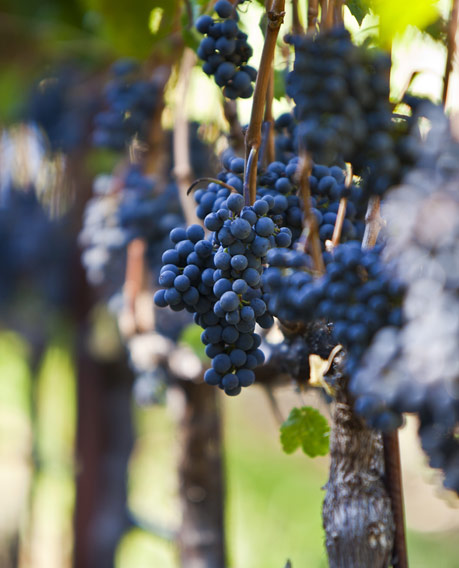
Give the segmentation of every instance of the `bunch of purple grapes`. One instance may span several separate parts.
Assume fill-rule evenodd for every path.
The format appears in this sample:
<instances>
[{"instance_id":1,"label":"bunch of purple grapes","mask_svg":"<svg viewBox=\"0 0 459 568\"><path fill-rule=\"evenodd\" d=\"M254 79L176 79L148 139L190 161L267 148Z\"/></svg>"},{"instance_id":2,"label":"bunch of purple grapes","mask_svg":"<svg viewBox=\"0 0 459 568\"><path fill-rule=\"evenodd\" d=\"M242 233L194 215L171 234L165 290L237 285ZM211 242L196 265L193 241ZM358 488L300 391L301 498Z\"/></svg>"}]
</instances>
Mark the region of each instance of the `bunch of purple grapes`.
<instances>
[{"instance_id":1,"label":"bunch of purple grapes","mask_svg":"<svg viewBox=\"0 0 459 568\"><path fill-rule=\"evenodd\" d=\"M254 89L252 84L257 75L256 69L246 64L254 52L247 41L248 36L238 28L238 17L235 6L227 0L218 0L214 8L220 20L213 19L210 15L202 15L196 22L196 30L205 36L201 41L197 54L204 61L203 69L206 74L214 77L216 84L223 89L224 96L231 99L251 97Z\"/></svg>"}]
</instances>

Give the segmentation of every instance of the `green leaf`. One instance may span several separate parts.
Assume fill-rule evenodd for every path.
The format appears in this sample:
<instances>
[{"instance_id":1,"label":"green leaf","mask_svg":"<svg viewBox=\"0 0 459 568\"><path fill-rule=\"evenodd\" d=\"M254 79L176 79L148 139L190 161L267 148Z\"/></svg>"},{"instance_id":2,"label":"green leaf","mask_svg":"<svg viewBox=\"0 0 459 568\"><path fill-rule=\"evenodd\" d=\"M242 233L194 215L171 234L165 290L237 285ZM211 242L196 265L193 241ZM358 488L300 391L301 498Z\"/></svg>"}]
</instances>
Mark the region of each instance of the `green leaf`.
<instances>
[{"instance_id":1,"label":"green leaf","mask_svg":"<svg viewBox=\"0 0 459 568\"><path fill-rule=\"evenodd\" d=\"M347 0L346 4L348 7L351 13L356 19L359 25L361 25L364 18L369 12L368 3L364 0Z\"/></svg>"},{"instance_id":2,"label":"green leaf","mask_svg":"<svg viewBox=\"0 0 459 568\"><path fill-rule=\"evenodd\" d=\"M209 360L205 352L205 347L201 341L201 337L202 329L198 325L194 324L190 324L184 328L179 338L179 342L185 344L191 348L192 350L201 360L205 361Z\"/></svg>"},{"instance_id":3,"label":"green leaf","mask_svg":"<svg viewBox=\"0 0 459 568\"><path fill-rule=\"evenodd\" d=\"M128 10L125 2L121 0L82 0L88 9L97 14L100 19L100 34L111 43L121 55L143 58L148 56L155 46L167 48L169 43L167 40L174 30L176 12L179 6L178 0L156 0L152 4L151 0L138 0L130 4Z\"/></svg>"},{"instance_id":4,"label":"green leaf","mask_svg":"<svg viewBox=\"0 0 459 568\"><path fill-rule=\"evenodd\" d=\"M285 96L286 70L274 69L274 99L279 100Z\"/></svg>"},{"instance_id":5,"label":"green leaf","mask_svg":"<svg viewBox=\"0 0 459 568\"><path fill-rule=\"evenodd\" d=\"M435 21L439 16L437 0L405 0L402 5L399 0L370 0L370 8L380 19L380 40L383 47L390 48L392 41L396 35L401 34L411 25L423 30Z\"/></svg>"},{"instance_id":6,"label":"green leaf","mask_svg":"<svg viewBox=\"0 0 459 568\"><path fill-rule=\"evenodd\" d=\"M281 425L280 432L280 438L284 453L291 454L300 447L310 457L315 457L319 455L326 455L329 450L329 433L330 429L327 420L317 409L310 407L292 408L286 421Z\"/></svg>"}]
</instances>

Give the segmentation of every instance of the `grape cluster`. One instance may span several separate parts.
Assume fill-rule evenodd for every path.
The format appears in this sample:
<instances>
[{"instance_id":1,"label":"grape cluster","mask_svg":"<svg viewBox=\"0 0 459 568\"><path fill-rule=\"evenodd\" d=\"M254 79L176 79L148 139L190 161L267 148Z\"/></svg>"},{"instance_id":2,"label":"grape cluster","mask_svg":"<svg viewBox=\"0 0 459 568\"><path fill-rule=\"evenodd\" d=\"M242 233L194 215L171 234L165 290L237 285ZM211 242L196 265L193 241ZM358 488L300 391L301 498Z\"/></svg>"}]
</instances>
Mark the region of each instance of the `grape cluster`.
<instances>
[{"instance_id":1,"label":"grape cluster","mask_svg":"<svg viewBox=\"0 0 459 568\"><path fill-rule=\"evenodd\" d=\"M86 276L90 284L94 286L109 285L109 296L121 287L123 281L126 258L126 247L128 243L127 234L119 227L118 212L122 194L112 191L115 184L114 178L109 175L100 175L93 182L93 195L87 202L83 216L83 226L78 238L82 252L81 259L86 272Z\"/></svg>"},{"instance_id":2,"label":"grape cluster","mask_svg":"<svg viewBox=\"0 0 459 568\"><path fill-rule=\"evenodd\" d=\"M297 123L292 113L282 113L274 122L274 135L275 153L276 161L280 161L284 163L287 163L298 154L297 141Z\"/></svg>"},{"instance_id":3,"label":"grape cluster","mask_svg":"<svg viewBox=\"0 0 459 568\"><path fill-rule=\"evenodd\" d=\"M459 493L459 445L455 432L459 423L459 267L459 201L457 191L459 179L459 144L452 138L448 121L441 109L431 109L431 129L425 143L419 165L406 179L404 184L391 190L384 205L383 213L388 222L386 239L385 258L393 264L396 275L407 289L403 304L404 322L402 327L387 327L377 332L361 362L360 368L351 379L350 386L357 399L356 405L371 420L377 419L385 409L395 413L416 412L420 420L419 432L423 448L429 456L432 467L441 468L445 473L445 486Z\"/></svg>"},{"instance_id":4,"label":"grape cluster","mask_svg":"<svg viewBox=\"0 0 459 568\"><path fill-rule=\"evenodd\" d=\"M363 237L365 209L362 205L362 191L355 186L346 189L344 182L345 178L343 170L337 166L328 167L317 164L313 166L309 181L311 193L311 207L317 221L323 250L325 250L325 241L331 239L333 232L341 197L347 197L348 201L342 232L342 242ZM265 170L259 172L257 180L257 199L268 195L273 198L274 204L269 213L276 225L288 227L292 234L292 241L297 240L302 232L303 216L297 181L298 158L294 157L286 164L278 161L270 163ZM211 212L215 212L227 198L230 193L228 188L212 182L204 189L196 190L194 196L197 206L197 216L202 219ZM222 162L226 169L218 175L218 179L242 194L244 160L240 158L229 156Z\"/></svg>"},{"instance_id":5,"label":"grape cluster","mask_svg":"<svg viewBox=\"0 0 459 568\"><path fill-rule=\"evenodd\" d=\"M380 258L380 250L363 251L358 241L350 241L336 247L333 252L325 254L326 272L322 277L314 279L311 273L311 260L309 256L298 251L278 250L271 250L267 259L270 266L265 272L263 279L264 286L270 295L269 310L281 319L292 322L308 323L320 320L334 323L332 335L337 343L342 344L347 350L347 370L352 376L358 366L374 335L382 328L389 325L400 326L402 322L401 305L402 287L386 273Z\"/></svg>"},{"instance_id":6,"label":"grape cluster","mask_svg":"<svg viewBox=\"0 0 459 568\"><path fill-rule=\"evenodd\" d=\"M204 61L203 70L209 76L213 75L216 83L219 87L223 87L224 96L231 99L242 98L250 98L253 93L252 82L256 80L257 71L246 63L252 55L253 50L247 41L248 36L240 30L237 23L238 18L235 6L227 0L218 0L214 7L220 21L214 19L208 15L201 16L196 22L196 30L205 36L201 41L197 54Z\"/></svg>"},{"instance_id":7,"label":"grape cluster","mask_svg":"<svg viewBox=\"0 0 459 568\"><path fill-rule=\"evenodd\" d=\"M60 151L68 153L83 146L87 141L86 135L96 110L97 100L85 90L79 89L79 85L85 78L84 73L77 67L68 65L54 70L42 77L30 91L24 113L24 117L27 121L39 126L46 135L47 141L52 152Z\"/></svg>"},{"instance_id":8,"label":"grape cluster","mask_svg":"<svg viewBox=\"0 0 459 568\"><path fill-rule=\"evenodd\" d=\"M290 244L291 234L287 228L279 229L267 214L274 202L268 197L256 201L252 207L244 207L244 200L241 194L231 193L218 210L206 216L205 227L212 232L211 240L204 239L204 231L199 225L193 225L187 229L174 229L170 235L176 247L165 252L159 282L164 288L155 293L155 303L162 307L169 306L176 311L184 309L195 313L195 321L204 329L201 338L206 347L206 353L212 360L212 368L205 372L205 382L221 387L228 395L239 395L241 388L253 384L255 377L253 369L264 361L264 356L259 348L262 339L255 332L256 323L265 329L271 327L274 320L267 310L266 299L261 288L261 277L265 255L271 247Z\"/></svg>"},{"instance_id":9,"label":"grape cluster","mask_svg":"<svg viewBox=\"0 0 459 568\"><path fill-rule=\"evenodd\" d=\"M79 236L79 243L83 250L82 261L86 271L88 280L92 285L105 287L106 295L110 296L121 288L125 275L126 253L127 246L133 239L140 238L144 240L147 246L146 253L151 269L155 271L162 253L169 243L169 234L172 228L182 224L183 218L178 205L176 184L170 183L161 191L154 179L142 174L138 167L132 166L126 174L120 188L115 177L108 175L100 175L93 184L93 196L87 203L83 218L83 227Z\"/></svg>"},{"instance_id":10,"label":"grape cluster","mask_svg":"<svg viewBox=\"0 0 459 568\"><path fill-rule=\"evenodd\" d=\"M154 82L141 79L139 65L133 60L127 59L116 62L112 68L112 80L106 85L105 94L105 100L106 108L95 116L95 128L93 134L93 141L96 146L108 148L117 151L123 151L136 135L141 141L146 141L148 136L148 129L155 110L160 100L160 95L158 87Z\"/></svg>"},{"instance_id":11,"label":"grape cluster","mask_svg":"<svg viewBox=\"0 0 459 568\"><path fill-rule=\"evenodd\" d=\"M17 305L17 301L23 302L27 298L38 298L48 306L64 307L70 300L69 295L71 291L71 268L69 262L73 245L68 229L68 220L65 216L52 218L44 204L39 201L37 188L33 185L25 186L9 183L1 187L0 212L0 262L1 266L0 291L0 306L2 310L2 319L6 320L9 310Z\"/></svg>"},{"instance_id":12,"label":"grape cluster","mask_svg":"<svg viewBox=\"0 0 459 568\"><path fill-rule=\"evenodd\" d=\"M362 46L353 45L348 32L343 28L336 28L320 34L313 38L308 36L290 37L289 41L295 46L295 62L293 71L288 75L287 92L296 102L295 114L299 122L298 135L304 146L319 162L336 163L343 160L352 164L356 174L362 176L367 192L381 195L391 186L399 182L407 166L413 164L418 150L415 137L410 134L410 121L393 122L391 107L389 101L389 86L390 60L386 55L375 53Z\"/></svg>"}]
</instances>

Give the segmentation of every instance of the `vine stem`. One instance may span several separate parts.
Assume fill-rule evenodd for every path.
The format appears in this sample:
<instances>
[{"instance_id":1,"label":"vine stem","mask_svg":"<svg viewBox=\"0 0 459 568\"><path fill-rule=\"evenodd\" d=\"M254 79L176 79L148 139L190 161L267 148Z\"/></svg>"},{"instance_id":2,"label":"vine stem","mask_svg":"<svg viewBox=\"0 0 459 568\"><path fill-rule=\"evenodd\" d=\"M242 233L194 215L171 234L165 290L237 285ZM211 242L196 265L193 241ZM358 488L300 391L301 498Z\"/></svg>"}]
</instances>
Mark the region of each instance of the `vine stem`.
<instances>
[{"instance_id":1,"label":"vine stem","mask_svg":"<svg viewBox=\"0 0 459 568\"><path fill-rule=\"evenodd\" d=\"M383 444L385 471L385 483L391 501L391 505L395 527L393 557L392 562L394 568L408 568L407 547L406 543L404 514L403 493L399 441L398 431L383 435Z\"/></svg>"},{"instance_id":2,"label":"vine stem","mask_svg":"<svg viewBox=\"0 0 459 568\"><path fill-rule=\"evenodd\" d=\"M456 49L456 43L455 39L457 31L458 25L459 0L452 0L452 5L448 28L447 55L443 80L442 104L446 106L448 92L449 80L452 69L454 56Z\"/></svg>"},{"instance_id":3,"label":"vine stem","mask_svg":"<svg viewBox=\"0 0 459 568\"><path fill-rule=\"evenodd\" d=\"M236 102L234 100L224 99L223 105L224 115L229 125L229 137L230 143L236 153L241 154L244 152L244 136L241 125L238 118Z\"/></svg>"},{"instance_id":4,"label":"vine stem","mask_svg":"<svg viewBox=\"0 0 459 568\"><path fill-rule=\"evenodd\" d=\"M246 161L244 174L243 187L243 194L246 207L254 203L255 198L251 199L250 180L253 176L253 172L255 169L255 181L256 179L256 175L257 165L256 156L258 152L253 148L251 148L248 157Z\"/></svg>"},{"instance_id":5,"label":"vine stem","mask_svg":"<svg viewBox=\"0 0 459 568\"><path fill-rule=\"evenodd\" d=\"M304 216L304 232L307 231L307 237L305 240L304 246L310 245L311 254L313 259L314 267L318 274L322 275L325 271L320 241L319 237L317 220L311 209L311 198L309 178L312 169L310 156L304 149L300 153L300 159L298 169L298 173L300 194L303 202Z\"/></svg>"},{"instance_id":6,"label":"vine stem","mask_svg":"<svg viewBox=\"0 0 459 568\"><path fill-rule=\"evenodd\" d=\"M365 230L362 242L362 249L368 249L373 248L375 245L381 228L383 223L380 213L380 200L379 196L371 196L369 201L365 218Z\"/></svg>"},{"instance_id":7,"label":"vine stem","mask_svg":"<svg viewBox=\"0 0 459 568\"><path fill-rule=\"evenodd\" d=\"M307 25L307 30L308 34L313 34L316 30L318 14L318 0L311 0L308 2Z\"/></svg>"},{"instance_id":8,"label":"vine stem","mask_svg":"<svg viewBox=\"0 0 459 568\"><path fill-rule=\"evenodd\" d=\"M345 218L347 205L347 197L341 197L340 201L335 224L332 239L332 246L334 247L338 245L340 240L342 231L343 223ZM351 186L353 177L352 165L348 163L345 184L345 188L347 189Z\"/></svg>"},{"instance_id":9,"label":"vine stem","mask_svg":"<svg viewBox=\"0 0 459 568\"><path fill-rule=\"evenodd\" d=\"M206 177L196 179L187 189L186 195L189 195L194 188L201 183L205 182L208 183L215 183L230 190L232 192L236 192L237 194L237 190L232 186L216 178Z\"/></svg>"},{"instance_id":10,"label":"vine stem","mask_svg":"<svg viewBox=\"0 0 459 568\"><path fill-rule=\"evenodd\" d=\"M182 208L187 224L200 223L202 222L197 218L192 200L188 199L188 189L192 180L192 171L190 163L189 138L189 127L185 103L190 83L191 75L192 70L196 62L196 54L189 48L185 48L179 72L179 76L176 88L174 134L173 139L174 173L177 182L179 193L179 197Z\"/></svg>"},{"instance_id":11,"label":"vine stem","mask_svg":"<svg viewBox=\"0 0 459 568\"><path fill-rule=\"evenodd\" d=\"M299 13L298 4L298 0L292 0L292 33L295 35L302 35L304 34L304 30L301 21Z\"/></svg>"},{"instance_id":12,"label":"vine stem","mask_svg":"<svg viewBox=\"0 0 459 568\"><path fill-rule=\"evenodd\" d=\"M386 488L390 498L392 511L395 527L394 543L392 564L394 568L408 568L407 552L405 531L402 481L398 431L383 435L383 444ZM370 249L374 247L376 243L378 235L382 225L382 219L380 213L380 198L377 196L372 196L369 201L368 207L365 219L366 226L362 246L363 249Z\"/></svg>"},{"instance_id":13,"label":"vine stem","mask_svg":"<svg viewBox=\"0 0 459 568\"><path fill-rule=\"evenodd\" d=\"M268 164L274 161L275 157L274 132L274 118L272 109L274 94L274 68L271 64L271 68L266 96L266 103L264 117L264 124L266 124L267 132L266 141L265 162Z\"/></svg>"},{"instance_id":14,"label":"vine stem","mask_svg":"<svg viewBox=\"0 0 459 568\"><path fill-rule=\"evenodd\" d=\"M256 183L258 154L261 142L261 130L266 99L267 92L279 29L283 21L284 16L285 0L273 0L271 8L267 13L268 20L265 41L263 47L260 63L255 86L251 116L245 139L246 170L244 177L247 181L247 190L246 203L253 204L256 197ZM248 159L252 154L253 165L248 171Z\"/></svg>"}]
</instances>

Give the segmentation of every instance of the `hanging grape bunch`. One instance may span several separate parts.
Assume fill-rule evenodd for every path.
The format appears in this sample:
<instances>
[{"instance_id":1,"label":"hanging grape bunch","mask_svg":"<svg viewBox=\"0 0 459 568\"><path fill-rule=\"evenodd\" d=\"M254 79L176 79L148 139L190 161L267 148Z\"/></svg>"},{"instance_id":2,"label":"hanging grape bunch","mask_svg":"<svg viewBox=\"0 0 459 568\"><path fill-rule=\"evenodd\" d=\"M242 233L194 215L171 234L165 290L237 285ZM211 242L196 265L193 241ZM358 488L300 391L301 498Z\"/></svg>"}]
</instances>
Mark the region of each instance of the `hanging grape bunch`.
<instances>
[{"instance_id":1,"label":"hanging grape bunch","mask_svg":"<svg viewBox=\"0 0 459 568\"><path fill-rule=\"evenodd\" d=\"M290 245L291 234L288 228L278 228L268 215L274 204L271 196L257 200L252 207L244 207L244 197L233 192L220 206L218 210L206 216L205 227L212 232L210 239L204 239L204 231L199 225L193 225L187 229L175 229L170 233L176 248L164 252L159 284L165 288L155 293L155 303L161 307L169 306L176 311L183 309L195 313L195 322L205 329L200 338L206 346L206 353L212 360L212 368L206 372L205 379L208 384L219 386L229 395L239 395L241 388L251 385L255 379L253 369L264 362L264 356L260 349L261 339L255 331L256 323L263 328L270 328L275 323L266 306L267 299L261 287L261 278L265 257L269 249L282 244L286 246Z\"/></svg>"},{"instance_id":2,"label":"hanging grape bunch","mask_svg":"<svg viewBox=\"0 0 459 568\"><path fill-rule=\"evenodd\" d=\"M295 60L294 69L287 77L287 92L295 101L299 140L305 149L311 153L314 159L327 164L345 161L352 164L354 173L363 177L363 188L370 194L382 195L390 187L399 182L407 167L413 165L417 155L417 145L409 130L415 125L407 119L401 141L400 124L394 123L389 96L389 77L391 61L388 56L353 44L348 31L343 28L336 28L321 33L314 37L304 36L291 36L287 39L295 48Z\"/></svg>"},{"instance_id":3,"label":"hanging grape bunch","mask_svg":"<svg viewBox=\"0 0 459 568\"><path fill-rule=\"evenodd\" d=\"M238 28L238 17L235 6L227 0L220 0L215 4L214 8L220 20L214 19L208 15L201 16L196 22L196 30L205 36L201 41L197 54L204 61L203 70L207 75L213 76L217 85L223 88L224 96L231 99L251 97L254 89L252 83L256 78L257 73L255 69L246 64L254 52L247 41L248 36Z\"/></svg>"},{"instance_id":4,"label":"hanging grape bunch","mask_svg":"<svg viewBox=\"0 0 459 568\"><path fill-rule=\"evenodd\" d=\"M95 116L95 129L93 135L93 142L96 146L109 148L116 151L124 151L135 135L142 141L147 142L148 129L156 108L161 98L157 86L154 82L145 80L140 77L140 68L136 61L129 59L124 59L116 62L112 67L112 80L106 85L105 96L106 108Z\"/></svg>"}]
</instances>

